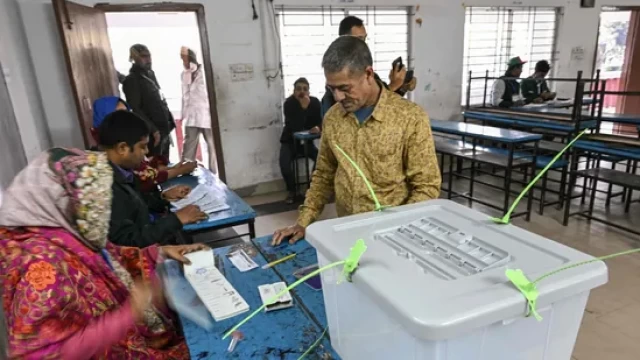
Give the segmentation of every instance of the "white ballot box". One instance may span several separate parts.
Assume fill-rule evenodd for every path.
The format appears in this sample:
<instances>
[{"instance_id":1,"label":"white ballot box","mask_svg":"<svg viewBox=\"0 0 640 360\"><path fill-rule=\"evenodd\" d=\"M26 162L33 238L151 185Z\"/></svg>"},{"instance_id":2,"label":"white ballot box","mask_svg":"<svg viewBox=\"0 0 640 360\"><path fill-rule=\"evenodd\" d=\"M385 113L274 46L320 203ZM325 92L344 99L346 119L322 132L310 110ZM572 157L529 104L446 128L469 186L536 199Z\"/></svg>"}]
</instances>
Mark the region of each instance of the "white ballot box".
<instances>
[{"instance_id":1,"label":"white ballot box","mask_svg":"<svg viewBox=\"0 0 640 360\"><path fill-rule=\"evenodd\" d=\"M590 256L512 225L495 225L487 215L447 200L435 200L427 202L316 223L307 228L306 238L316 248L320 266L346 258L357 239L363 239L368 247L351 281L337 284L343 268L337 267L322 273L323 292L332 346L344 360L376 359L477 360L570 360L590 290L607 282L607 268L603 262L595 262L560 272L543 280L537 285L540 295L537 302L538 313L543 317L542 322L527 316L526 297L506 278L505 269L521 269L531 281L544 274L570 264L594 259Z\"/></svg>"}]
</instances>

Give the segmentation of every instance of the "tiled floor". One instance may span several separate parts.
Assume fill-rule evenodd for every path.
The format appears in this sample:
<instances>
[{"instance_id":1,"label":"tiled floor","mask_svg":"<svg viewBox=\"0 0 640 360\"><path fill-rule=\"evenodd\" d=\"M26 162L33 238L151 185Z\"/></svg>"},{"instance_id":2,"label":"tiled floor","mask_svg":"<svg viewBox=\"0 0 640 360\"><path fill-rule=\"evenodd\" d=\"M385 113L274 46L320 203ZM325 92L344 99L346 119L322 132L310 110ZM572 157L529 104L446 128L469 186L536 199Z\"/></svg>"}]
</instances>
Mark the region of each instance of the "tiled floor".
<instances>
[{"instance_id":1,"label":"tiled floor","mask_svg":"<svg viewBox=\"0 0 640 360\"><path fill-rule=\"evenodd\" d=\"M610 279L608 284L592 291L580 331L572 359L579 360L625 360L640 359L640 253L612 259L607 261ZM595 256L601 256L639 247L640 243L633 241L633 236L594 222L590 223L579 217L571 218L569 226L565 227L561 224L562 214L552 207L548 207L544 216L533 215L531 223L521 219L516 219L513 224ZM275 229L293 224L297 216L297 210L259 217L255 225L258 236L271 234ZM607 217L638 224L640 204L633 204L630 215L621 214L619 200L615 200ZM253 204L283 200L285 194L273 194L248 200ZM331 205L324 210L323 218L335 217L335 207ZM499 215L483 207L473 207L492 215ZM605 212L603 206L595 206L597 211ZM492 195L487 190L483 190L486 196ZM492 196L500 196L498 192ZM601 205L604 201L597 201Z\"/></svg>"}]
</instances>

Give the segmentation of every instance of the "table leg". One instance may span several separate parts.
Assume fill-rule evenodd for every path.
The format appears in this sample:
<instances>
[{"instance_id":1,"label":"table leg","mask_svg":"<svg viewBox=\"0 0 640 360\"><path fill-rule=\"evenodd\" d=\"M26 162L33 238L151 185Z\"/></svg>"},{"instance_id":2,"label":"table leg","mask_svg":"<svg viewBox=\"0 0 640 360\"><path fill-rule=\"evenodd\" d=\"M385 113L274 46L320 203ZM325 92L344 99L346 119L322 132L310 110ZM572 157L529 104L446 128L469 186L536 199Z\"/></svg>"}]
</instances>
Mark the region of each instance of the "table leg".
<instances>
[{"instance_id":1,"label":"table leg","mask_svg":"<svg viewBox=\"0 0 640 360\"><path fill-rule=\"evenodd\" d=\"M292 155L294 171L294 190L295 192L294 197L298 198L297 197L299 193L299 178L297 162L297 148L298 142L295 138L293 141L293 150L292 148L293 155Z\"/></svg>"},{"instance_id":2,"label":"table leg","mask_svg":"<svg viewBox=\"0 0 640 360\"><path fill-rule=\"evenodd\" d=\"M310 182L311 184L310 176L309 163L308 144L309 140L305 140L303 141L304 145L304 149L305 163L306 170L307 184L308 188L310 188Z\"/></svg>"},{"instance_id":3,"label":"table leg","mask_svg":"<svg viewBox=\"0 0 640 360\"><path fill-rule=\"evenodd\" d=\"M526 221L530 221L533 205L534 196L535 188L535 184L530 190L528 194ZM532 163L531 168L531 177L532 181L536 176L537 164L537 157L539 149L539 142L536 142L534 148ZM545 190L546 186L547 178L547 174L545 174L543 180L543 185L541 193L540 205L541 213L542 214L544 207ZM529 171L525 169L525 175ZM524 185L527 186L527 184Z\"/></svg>"},{"instance_id":4,"label":"table leg","mask_svg":"<svg viewBox=\"0 0 640 360\"><path fill-rule=\"evenodd\" d=\"M255 220L251 219L248 224L249 232L251 239L255 239L256 238L255 227Z\"/></svg>"},{"instance_id":5,"label":"table leg","mask_svg":"<svg viewBox=\"0 0 640 360\"><path fill-rule=\"evenodd\" d=\"M514 153L514 147L513 143L508 143L508 149L509 153L507 166L505 170L505 179L504 184L505 190L505 194L503 210L503 216L508 211L509 207L510 196L510 192L512 169Z\"/></svg>"},{"instance_id":6,"label":"table leg","mask_svg":"<svg viewBox=\"0 0 640 360\"><path fill-rule=\"evenodd\" d=\"M563 225L567 227L570 214L570 210L572 198L572 189L575 187L577 178L576 172L578 167L577 163L579 158L577 155L578 151L574 149L570 149L571 153L572 151L571 160L569 166L569 184L567 192L565 198Z\"/></svg>"}]
</instances>

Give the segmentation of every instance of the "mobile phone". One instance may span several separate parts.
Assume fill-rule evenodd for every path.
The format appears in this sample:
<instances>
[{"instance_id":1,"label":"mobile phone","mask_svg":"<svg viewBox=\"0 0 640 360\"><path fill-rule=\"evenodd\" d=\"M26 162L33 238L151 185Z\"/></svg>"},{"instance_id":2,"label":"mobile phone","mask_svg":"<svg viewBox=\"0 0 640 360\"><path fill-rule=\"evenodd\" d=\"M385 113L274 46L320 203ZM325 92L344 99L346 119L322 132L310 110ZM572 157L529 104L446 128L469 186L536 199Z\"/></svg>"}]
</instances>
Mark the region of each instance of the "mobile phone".
<instances>
[{"instance_id":1,"label":"mobile phone","mask_svg":"<svg viewBox=\"0 0 640 360\"><path fill-rule=\"evenodd\" d=\"M408 70L405 77L404 84L405 84L409 83L414 76L414 70Z\"/></svg>"},{"instance_id":2,"label":"mobile phone","mask_svg":"<svg viewBox=\"0 0 640 360\"><path fill-rule=\"evenodd\" d=\"M392 64L392 69L395 69L397 65L398 67L399 65L399 69L400 69L404 66L402 61L402 57L399 57L393 61Z\"/></svg>"}]
</instances>

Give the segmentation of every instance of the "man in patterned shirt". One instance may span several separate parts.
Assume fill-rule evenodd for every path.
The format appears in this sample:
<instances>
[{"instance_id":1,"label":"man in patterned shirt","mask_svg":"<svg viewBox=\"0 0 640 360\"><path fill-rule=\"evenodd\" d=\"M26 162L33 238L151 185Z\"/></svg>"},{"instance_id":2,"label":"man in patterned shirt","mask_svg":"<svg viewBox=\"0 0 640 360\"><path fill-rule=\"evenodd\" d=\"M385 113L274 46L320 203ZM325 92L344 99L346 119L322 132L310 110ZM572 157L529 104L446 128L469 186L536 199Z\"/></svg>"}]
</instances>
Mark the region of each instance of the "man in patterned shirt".
<instances>
[{"instance_id":1,"label":"man in patterned shirt","mask_svg":"<svg viewBox=\"0 0 640 360\"><path fill-rule=\"evenodd\" d=\"M331 196L335 193L337 214L344 216L375 210L375 203L364 181L342 153L338 150L338 146L357 163L371 184L382 206L395 206L433 199L439 197L441 181L428 115L419 106L386 89L374 76L372 56L365 42L353 36L343 36L334 41L324 55L322 65L324 69L327 85L337 102L325 115L319 154L311 185L295 225L275 231L272 243L276 246L289 237L292 244L304 237L306 227L317 219Z\"/></svg>"}]
</instances>

